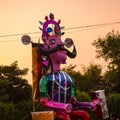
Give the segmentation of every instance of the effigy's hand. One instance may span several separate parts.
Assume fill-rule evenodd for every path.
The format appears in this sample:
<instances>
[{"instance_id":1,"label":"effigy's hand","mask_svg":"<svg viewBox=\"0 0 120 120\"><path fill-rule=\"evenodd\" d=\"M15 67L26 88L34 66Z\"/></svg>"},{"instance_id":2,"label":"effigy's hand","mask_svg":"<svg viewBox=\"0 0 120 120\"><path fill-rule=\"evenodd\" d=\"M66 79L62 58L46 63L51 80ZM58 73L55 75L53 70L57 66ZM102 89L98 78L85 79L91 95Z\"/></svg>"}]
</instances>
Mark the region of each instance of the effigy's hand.
<instances>
[{"instance_id":1,"label":"effigy's hand","mask_svg":"<svg viewBox=\"0 0 120 120\"><path fill-rule=\"evenodd\" d=\"M48 98L40 98L40 103L45 106L46 106L46 105L49 100Z\"/></svg>"}]
</instances>

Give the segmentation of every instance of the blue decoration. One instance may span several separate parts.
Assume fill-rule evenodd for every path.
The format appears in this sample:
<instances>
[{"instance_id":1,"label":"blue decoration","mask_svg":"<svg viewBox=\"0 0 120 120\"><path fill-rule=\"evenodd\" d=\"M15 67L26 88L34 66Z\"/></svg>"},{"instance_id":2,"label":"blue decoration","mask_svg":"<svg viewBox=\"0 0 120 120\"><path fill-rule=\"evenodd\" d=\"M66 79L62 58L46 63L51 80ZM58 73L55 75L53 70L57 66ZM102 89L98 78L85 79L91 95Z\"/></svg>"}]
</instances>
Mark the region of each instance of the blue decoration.
<instances>
[{"instance_id":1,"label":"blue decoration","mask_svg":"<svg viewBox=\"0 0 120 120\"><path fill-rule=\"evenodd\" d=\"M50 27L48 27L46 31L48 33L52 32L52 28Z\"/></svg>"}]
</instances>

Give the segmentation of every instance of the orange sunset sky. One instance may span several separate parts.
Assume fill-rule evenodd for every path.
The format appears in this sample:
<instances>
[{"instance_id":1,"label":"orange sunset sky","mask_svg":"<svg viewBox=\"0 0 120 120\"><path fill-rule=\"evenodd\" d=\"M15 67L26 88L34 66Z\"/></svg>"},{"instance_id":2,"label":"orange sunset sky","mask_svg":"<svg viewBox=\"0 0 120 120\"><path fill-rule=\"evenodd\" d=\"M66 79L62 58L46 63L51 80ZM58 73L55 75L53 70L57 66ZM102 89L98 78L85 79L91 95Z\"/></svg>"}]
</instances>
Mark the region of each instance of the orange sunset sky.
<instances>
[{"instance_id":1,"label":"orange sunset sky","mask_svg":"<svg viewBox=\"0 0 120 120\"><path fill-rule=\"evenodd\" d=\"M52 12L55 16L55 20L61 19L61 26L65 26L65 28L78 27L83 26L100 24L109 23L120 22L120 0L0 0L0 65L9 65L15 61L18 61L18 66L21 68L29 68L29 72L27 76L29 80L30 84L32 80L31 69L32 65L31 52L31 45L24 46L21 42L22 33L31 33L38 32L40 33L33 34L29 34L34 42L38 42L39 37L41 41L41 32L39 29L40 23L39 25L39 20L43 21L44 23L44 17L50 13ZM67 63L65 66L70 64L77 65L77 70L81 70L82 65L86 66L87 67L91 62L94 63L100 64L104 66L104 62L101 60L96 60L95 55L96 55L95 51L95 47L91 45L93 41L98 39L99 35L101 37L105 37L106 34L114 29L116 31L120 31L120 24L110 24L112 25L100 26L101 27L84 28L72 30L73 29L67 30L62 30L66 33L62 38L63 40L68 37L73 39L75 46L76 44L77 53L77 57L74 59L67 59ZM10 36L8 35L13 35L19 34L21 35L14 36Z\"/></svg>"}]
</instances>

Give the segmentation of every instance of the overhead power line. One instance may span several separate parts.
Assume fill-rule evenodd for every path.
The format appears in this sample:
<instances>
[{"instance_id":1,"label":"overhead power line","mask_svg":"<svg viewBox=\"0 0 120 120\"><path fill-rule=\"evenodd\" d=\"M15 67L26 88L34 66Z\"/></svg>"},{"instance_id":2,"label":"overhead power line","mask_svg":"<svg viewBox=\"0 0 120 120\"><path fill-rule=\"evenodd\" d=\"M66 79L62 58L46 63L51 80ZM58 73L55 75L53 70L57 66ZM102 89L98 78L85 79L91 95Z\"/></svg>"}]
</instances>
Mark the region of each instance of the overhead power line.
<instances>
[{"instance_id":1,"label":"overhead power line","mask_svg":"<svg viewBox=\"0 0 120 120\"><path fill-rule=\"evenodd\" d=\"M83 26L76 27L66 28L63 30L73 30L77 29L88 28L88 29L94 27L98 27L110 25L116 24L120 24L120 21L116 22L106 23L100 24L96 24ZM38 32L32 32L24 33L14 34L0 35L0 37L5 37L3 38L8 37L12 37L21 35L30 34L37 34L42 32L40 31ZM2 42L1 40L0 42Z\"/></svg>"},{"instance_id":2,"label":"overhead power line","mask_svg":"<svg viewBox=\"0 0 120 120\"><path fill-rule=\"evenodd\" d=\"M10 40L12 39L6 40L1 40L0 43L12 42L16 42L20 41L19 37L18 39ZM38 38L37 35L36 37L32 37L32 39L34 39Z\"/></svg>"},{"instance_id":3,"label":"overhead power line","mask_svg":"<svg viewBox=\"0 0 120 120\"><path fill-rule=\"evenodd\" d=\"M30 33L25 33L13 34L4 35L0 35L0 37L10 37L22 35L27 34L36 34L41 32L28 32Z\"/></svg>"},{"instance_id":4,"label":"overhead power line","mask_svg":"<svg viewBox=\"0 0 120 120\"><path fill-rule=\"evenodd\" d=\"M17 39L15 40L4 40L0 41L0 42L4 42L2 43L7 42L14 42L19 40Z\"/></svg>"},{"instance_id":5,"label":"overhead power line","mask_svg":"<svg viewBox=\"0 0 120 120\"><path fill-rule=\"evenodd\" d=\"M107 23L101 24L96 24L84 26L76 27L66 28L65 30L78 29L85 28L96 27L103 26L116 24L120 24L120 21L118 22Z\"/></svg>"}]
</instances>

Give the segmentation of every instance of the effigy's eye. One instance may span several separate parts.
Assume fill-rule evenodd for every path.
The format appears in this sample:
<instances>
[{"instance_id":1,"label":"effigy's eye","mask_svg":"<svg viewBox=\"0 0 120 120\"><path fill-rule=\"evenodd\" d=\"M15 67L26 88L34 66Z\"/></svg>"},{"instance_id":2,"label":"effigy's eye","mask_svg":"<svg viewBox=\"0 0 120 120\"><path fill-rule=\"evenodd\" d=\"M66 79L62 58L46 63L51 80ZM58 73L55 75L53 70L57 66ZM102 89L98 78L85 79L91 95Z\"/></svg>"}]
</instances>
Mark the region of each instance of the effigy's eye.
<instances>
[{"instance_id":1,"label":"effigy's eye","mask_svg":"<svg viewBox=\"0 0 120 120\"><path fill-rule=\"evenodd\" d=\"M46 30L47 33L51 33L52 32L52 28L50 27L49 26Z\"/></svg>"},{"instance_id":2,"label":"effigy's eye","mask_svg":"<svg viewBox=\"0 0 120 120\"><path fill-rule=\"evenodd\" d=\"M55 44L55 39L50 39L50 43L51 45Z\"/></svg>"}]
</instances>

